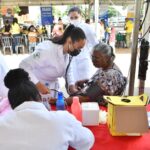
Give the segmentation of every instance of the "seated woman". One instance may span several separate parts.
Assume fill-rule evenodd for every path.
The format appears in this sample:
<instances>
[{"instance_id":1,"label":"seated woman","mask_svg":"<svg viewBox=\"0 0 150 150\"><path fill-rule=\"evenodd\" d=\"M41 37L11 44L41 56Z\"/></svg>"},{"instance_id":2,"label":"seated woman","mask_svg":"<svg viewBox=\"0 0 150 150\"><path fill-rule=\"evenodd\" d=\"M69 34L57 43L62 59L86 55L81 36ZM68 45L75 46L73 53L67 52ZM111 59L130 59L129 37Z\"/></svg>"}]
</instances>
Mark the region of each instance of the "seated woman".
<instances>
[{"instance_id":1,"label":"seated woman","mask_svg":"<svg viewBox=\"0 0 150 150\"><path fill-rule=\"evenodd\" d=\"M94 76L88 81L89 80L82 81L78 81L76 84L76 89L78 89L78 92L70 94L73 96L75 95L79 96L80 102L95 101L99 103L101 105L105 105L106 103L103 99L103 95L121 95L123 92L125 88L126 84L126 79L121 72L114 62L115 57L112 47L106 44L100 43L93 47L92 61L95 67L99 68L98 69ZM72 97L70 97L66 99L67 103L70 104L72 103Z\"/></svg>"},{"instance_id":2,"label":"seated woman","mask_svg":"<svg viewBox=\"0 0 150 150\"><path fill-rule=\"evenodd\" d=\"M5 84L9 89L8 96L10 104L13 110L0 118L0 143L1 147L0 149L5 150L47 150L67 150L69 145L75 149L83 149L87 150L91 148L94 142L94 136L90 130L82 126L82 124L78 121L69 112L65 111L48 111L45 106L41 102L41 97L35 85L29 80L29 74L22 69L13 69L15 70L10 70L7 74L4 79Z\"/></svg>"}]
</instances>

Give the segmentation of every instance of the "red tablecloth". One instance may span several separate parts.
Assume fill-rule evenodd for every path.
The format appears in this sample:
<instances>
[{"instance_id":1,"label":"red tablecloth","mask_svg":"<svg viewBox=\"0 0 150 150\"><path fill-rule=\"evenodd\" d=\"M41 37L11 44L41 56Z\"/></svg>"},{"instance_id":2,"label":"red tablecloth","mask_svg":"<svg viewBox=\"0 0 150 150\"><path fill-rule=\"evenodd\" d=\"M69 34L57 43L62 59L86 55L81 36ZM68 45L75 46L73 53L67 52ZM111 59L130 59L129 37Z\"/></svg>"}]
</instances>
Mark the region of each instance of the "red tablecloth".
<instances>
[{"instance_id":1,"label":"red tablecloth","mask_svg":"<svg viewBox=\"0 0 150 150\"><path fill-rule=\"evenodd\" d=\"M94 145L91 150L150 150L150 131L142 136L134 137L129 136L121 137L120 136L114 137L110 135L108 128L106 124L102 125L96 126L91 127L89 125L88 127L93 133L95 137L95 141ZM2 113L6 113L6 112L11 110L10 106L8 104L8 100L3 100L5 101L0 102L0 115L2 115ZM147 111L150 111L150 105L147 106ZM52 110L55 110L55 106L52 106ZM70 107L69 107L67 109L70 113ZM72 148L69 148L69 150L72 150ZM106 108L102 108L100 109L104 109Z\"/></svg>"},{"instance_id":2,"label":"red tablecloth","mask_svg":"<svg viewBox=\"0 0 150 150\"><path fill-rule=\"evenodd\" d=\"M118 136L111 136L109 132L109 130L106 124L102 125L96 126L90 126L86 127L89 128L93 133L95 137L95 141L94 145L91 150L150 150L150 131L142 136L123 136L124 137ZM147 108L148 111L150 111L150 104ZM67 110L70 112L70 108L69 106ZM54 105L53 107L52 105L52 109L55 109ZM74 150L71 148L69 148L69 150ZM104 110L106 108L100 108Z\"/></svg>"}]
</instances>

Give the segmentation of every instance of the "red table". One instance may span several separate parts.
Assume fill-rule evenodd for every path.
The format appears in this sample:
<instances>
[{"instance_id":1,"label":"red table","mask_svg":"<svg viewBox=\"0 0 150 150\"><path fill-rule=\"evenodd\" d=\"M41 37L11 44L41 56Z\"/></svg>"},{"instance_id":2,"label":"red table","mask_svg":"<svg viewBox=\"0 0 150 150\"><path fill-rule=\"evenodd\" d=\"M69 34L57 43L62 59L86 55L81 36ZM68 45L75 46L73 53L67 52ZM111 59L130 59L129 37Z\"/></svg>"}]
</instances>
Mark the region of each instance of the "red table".
<instances>
[{"instance_id":1,"label":"red table","mask_svg":"<svg viewBox=\"0 0 150 150\"><path fill-rule=\"evenodd\" d=\"M96 126L91 126L86 127L89 128L93 133L95 137L95 141L94 145L91 150L150 150L150 131L142 136L133 137L129 136L120 137L122 136L120 136L114 137L110 135L108 128L106 124L102 125ZM2 115L8 111L12 110L11 109L7 99L0 102L0 115ZM147 111L150 111L150 105L147 106ZM52 110L54 110L56 109L55 106L52 106ZM67 109L70 113L70 107L69 107ZM100 109L106 109L101 107ZM68 149L71 150L71 148Z\"/></svg>"},{"instance_id":2,"label":"red table","mask_svg":"<svg viewBox=\"0 0 150 150\"><path fill-rule=\"evenodd\" d=\"M111 136L109 132L109 130L106 124L102 125L96 126L90 126L86 127L89 128L93 133L95 137L95 141L94 145L91 150L150 150L150 131L142 136L123 136L124 137L118 136ZM150 112L150 106L149 104L148 109ZM70 111L70 107L69 106L67 110ZM52 109L56 109L53 107L52 105ZM72 150L72 148L69 148L69 150ZM102 109L104 109L103 107Z\"/></svg>"}]
</instances>

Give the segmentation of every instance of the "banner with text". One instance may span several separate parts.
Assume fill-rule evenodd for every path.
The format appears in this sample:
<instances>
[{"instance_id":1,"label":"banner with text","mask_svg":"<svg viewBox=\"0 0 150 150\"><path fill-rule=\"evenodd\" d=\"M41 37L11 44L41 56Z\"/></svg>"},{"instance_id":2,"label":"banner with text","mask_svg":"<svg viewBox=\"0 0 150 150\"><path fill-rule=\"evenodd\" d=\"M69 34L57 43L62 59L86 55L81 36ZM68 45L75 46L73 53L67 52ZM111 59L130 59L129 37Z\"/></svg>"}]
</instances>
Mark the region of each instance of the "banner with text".
<instances>
[{"instance_id":1,"label":"banner with text","mask_svg":"<svg viewBox=\"0 0 150 150\"><path fill-rule=\"evenodd\" d=\"M53 18L52 11L52 7L41 7L41 19L42 25L49 25L53 23Z\"/></svg>"}]
</instances>

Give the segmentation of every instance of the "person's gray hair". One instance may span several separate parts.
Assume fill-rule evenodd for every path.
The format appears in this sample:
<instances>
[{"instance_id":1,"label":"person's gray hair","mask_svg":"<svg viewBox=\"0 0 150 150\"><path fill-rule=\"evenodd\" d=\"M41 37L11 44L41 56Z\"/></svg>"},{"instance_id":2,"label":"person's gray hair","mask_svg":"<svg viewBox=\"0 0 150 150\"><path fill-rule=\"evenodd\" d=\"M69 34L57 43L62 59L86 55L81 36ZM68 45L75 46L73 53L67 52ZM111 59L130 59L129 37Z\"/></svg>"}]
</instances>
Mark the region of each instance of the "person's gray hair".
<instances>
[{"instance_id":1,"label":"person's gray hair","mask_svg":"<svg viewBox=\"0 0 150 150\"><path fill-rule=\"evenodd\" d=\"M96 45L93 47L93 52L96 51L100 52L106 55L111 57L115 57L114 53L113 52L113 48L110 46L104 43L100 43Z\"/></svg>"}]
</instances>

